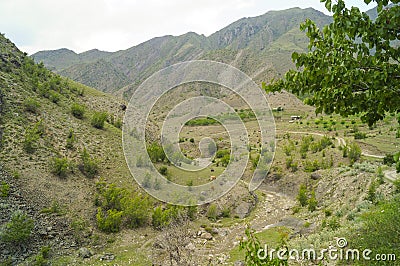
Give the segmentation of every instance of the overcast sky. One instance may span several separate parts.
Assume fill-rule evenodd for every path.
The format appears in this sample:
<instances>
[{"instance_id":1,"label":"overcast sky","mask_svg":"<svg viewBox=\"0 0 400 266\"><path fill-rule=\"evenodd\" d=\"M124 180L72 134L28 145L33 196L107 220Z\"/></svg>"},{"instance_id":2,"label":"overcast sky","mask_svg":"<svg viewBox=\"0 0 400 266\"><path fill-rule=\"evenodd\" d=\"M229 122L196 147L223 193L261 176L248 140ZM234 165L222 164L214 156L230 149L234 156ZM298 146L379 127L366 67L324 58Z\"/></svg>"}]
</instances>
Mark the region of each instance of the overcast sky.
<instances>
[{"instance_id":1,"label":"overcast sky","mask_svg":"<svg viewBox=\"0 0 400 266\"><path fill-rule=\"evenodd\" d=\"M170 35L180 35L190 31L208 36L218 30L243 17L250 17L260 15L272 10L281 10L293 7L299 7L304 8L311 7L327 13L324 7L318 0L177 0L0 0L0 32L4 34L9 38L22 50L31 54L38 51L65 48L80 52L86 51L94 48L107 51L114 51L128 48L157 36ZM369 10L372 6L365 6L361 0L346 0L347 5L357 5L362 10Z\"/></svg>"}]
</instances>

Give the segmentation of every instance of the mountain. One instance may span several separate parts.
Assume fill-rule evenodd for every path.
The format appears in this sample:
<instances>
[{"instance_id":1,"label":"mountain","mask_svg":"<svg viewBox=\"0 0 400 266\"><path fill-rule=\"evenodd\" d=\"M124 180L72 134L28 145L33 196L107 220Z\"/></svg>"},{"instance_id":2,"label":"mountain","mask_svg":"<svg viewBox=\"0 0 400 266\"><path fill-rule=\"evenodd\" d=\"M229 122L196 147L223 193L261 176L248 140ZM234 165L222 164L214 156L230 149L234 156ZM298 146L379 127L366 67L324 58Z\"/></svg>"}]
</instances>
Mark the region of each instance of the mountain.
<instances>
[{"instance_id":1,"label":"mountain","mask_svg":"<svg viewBox=\"0 0 400 266\"><path fill-rule=\"evenodd\" d=\"M299 24L307 18L313 19L320 27L330 22L332 18L311 8L303 9L295 8L281 11L272 11L260 16L249 18L243 18L235 22L207 37L191 32L178 36L165 36L155 38L128 49L110 53L93 50L78 54L66 49L51 51L42 51L31 55L36 62L43 62L45 66L62 75L102 91L110 92L128 98L139 84L156 71L178 62L197 59L206 59L219 61L231 64L240 69L257 81L267 80L283 73L288 69L293 66L290 59L293 51L304 51L307 46L307 39L299 29Z\"/></svg>"}]
</instances>

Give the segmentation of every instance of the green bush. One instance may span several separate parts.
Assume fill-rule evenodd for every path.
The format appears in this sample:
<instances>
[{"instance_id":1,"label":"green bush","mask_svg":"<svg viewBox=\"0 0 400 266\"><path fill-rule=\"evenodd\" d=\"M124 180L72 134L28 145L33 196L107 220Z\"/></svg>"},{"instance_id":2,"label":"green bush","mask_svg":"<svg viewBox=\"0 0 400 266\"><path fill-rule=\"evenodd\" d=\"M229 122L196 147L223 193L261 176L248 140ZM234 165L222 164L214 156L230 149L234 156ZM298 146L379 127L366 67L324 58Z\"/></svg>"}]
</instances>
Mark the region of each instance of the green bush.
<instances>
[{"instance_id":1,"label":"green bush","mask_svg":"<svg viewBox=\"0 0 400 266\"><path fill-rule=\"evenodd\" d=\"M104 127L105 121L107 120L108 114L105 112L95 112L92 117L91 121L91 125L96 128L99 129L103 129Z\"/></svg>"},{"instance_id":2,"label":"green bush","mask_svg":"<svg viewBox=\"0 0 400 266\"><path fill-rule=\"evenodd\" d=\"M12 215L11 220L1 227L0 232L0 239L2 242L17 245L21 244L28 240L31 235L32 231L34 227L34 221L24 213L21 211L15 211Z\"/></svg>"},{"instance_id":3,"label":"green bush","mask_svg":"<svg viewBox=\"0 0 400 266\"><path fill-rule=\"evenodd\" d=\"M358 160L361 156L361 154L362 152L360 147L354 142L352 143L351 143L346 147L348 151L348 156L350 160L351 164L352 164Z\"/></svg>"},{"instance_id":4,"label":"green bush","mask_svg":"<svg viewBox=\"0 0 400 266\"><path fill-rule=\"evenodd\" d=\"M86 147L81 154L81 162L82 162L79 168L84 175L90 178L92 178L96 176L98 174L99 170L98 164L96 160L92 158L86 149Z\"/></svg>"},{"instance_id":5,"label":"green bush","mask_svg":"<svg viewBox=\"0 0 400 266\"><path fill-rule=\"evenodd\" d=\"M77 103L73 103L71 107L71 111L72 115L79 119L82 119L84 116L85 111L85 107L84 106Z\"/></svg>"},{"instance_id":6,"label":"green bush","mask_svg":"<svg viewBox=\"0 0 400 266\"><path fill-rule=\"evenodd\" d=\"M67 158L59 158L55 157L51 159L51 165L50 163L51 171L52 173L58 176L63 177L67 176L68 171L70 167L70 164Z\"/></svg>"},{"instance_id":7,"label":"green bush","mask_svg":"<svg viewBox=\"0 0 400 266\"><path fill-rule=\"evenodd\" d=\"M48 259L50 254L49 254L51 250L49 246L44 246L46 247L42 247L39 253L34 257L33 266L45 266L49 264Z\"/></svg>"},{"instance_id":8,"label":"green bush","mask_svg":"<svg viewBox=\"0 0 400 266\"><path fill-rule=\"evenodd\" d=\"M300 185L299 191L297 197L297 199L302 207L306 206L308 202L308 194L306 185L302 184L303 185Z\"/></svg>"},{"instance_id":9,"label":"green bush","mask_svg":"<svg viewBox=\"0 0 400 266\"><path fill-rule=\"evenodd\" d=\"M24 150L28 153L33 153L37 148L37 142L44 133L44 126L42 121L39 121L25 130L23 145Z\"/></svg>"},{"instance_id":10,"label":"green bush","mask_svg":"<svg viewBox=\"0 0 400 266\"><path fill-rule=\"evenodd\" d=\"M39 102L32 98L29 97L25 99L23 103L25 111L31 112L33 113L37 113L39 112L40 104Z\"/></svg>"},{"instance_id":11,"label":"green bush","mask_svg":"<svg viewBox=\"0 0 400 266\"><path fill-rule=\"evenodd\" d=\"M146 225L149 219L149 210L151 206L150 202L147 197L143 197L139 195L137 195L131 198L126 196L122 201L123 215L124 220L126 224L129 228L137 228Z\"/></svg>"},{"instance_id":12,"label":"green bush","mask_svg":"<svg viewBox=\"0 0 400 266\"><path fill-rule=\"evenodd\" d=\"M168 174L168 168L165 166L161 166L159 170L160 174L161 174L165 176Z\"/></svg>"},{"instance_id":13,"label":"green bush","mask_svg":"<svg viewBox=\"0 0 400 266\"><path fill-rule=\"evenodd\" d=\"M260 242L256 236L255 231L248 228L246 228L245 232L246 238L244 238L240 241L239 250L245 250L245 258L244 258L246 265L255 265L278 266L285 266L289 265L286 256L283 256L283 258L279 258L276 256L271 257L269 250L264 250L265 253L260 253L263 255L259 257L259 251L265 248ZM280 239L280 243L274 250L279 250L279 252L284 251L286 255L288 254L288 249L286 244L287 238L286 233L281 233Z\"/></svg>"},{"instance_id":14,"label":"green bush","mask_svg":"<svg viewBox=\"0 0 400 266\"><path fill-rule=\"evenodd\" d=\"M163 162L167 160L167 158L163 149L158 143L151 143L147 148L147 152L149 156L151 161L155 163L156 162Z\"/></svg>"},{"instance_id":15,"label":"green bush","mask_svg":"<svg viewBox=\"0 0 400 266\"><path fill-rule=\"evenodd\" d=\"M9 184L8 184L4 181L2 181L0 188L0 197L5 198L9 196L10 188Z\"/></svg>"},{"instance_id":16,"label":"green bush","mask_svg":"<svg viewBox=\"0 0 400 266\"><path fill-rule=\"evenodd\" d=\"M114 233L119 232L122 220L122 218L123 212L112 209L107 211L105 215L101 207L99 207L96 215L97 225L100 230L104 232L110 233Z\"/></svg>"},{"instance_id":17,"label":"green bush","mask_svg":"<svg viewBox=\"0 0 400 266\"><path fill-rule=\"evenodd\" d=\"M368 249L373 250L375 254L395 254L397 259L400 255L399 229L400 227L400 196L396 196L389 200L372 207L372 209L366 212L361 215L361 227L357 227L357 230L350 232L347 238L352 240L352 248L360 250ZM373 261L360 261L361 265L384 265L384 263L371 260ZM395 265L394 261L387 263L387 265Z\"/></svg>"},{"instance_id":18,"label":"green bush","mask_svg":"<svg viewBox=\"0 0 400 266\"><path fill-rule=\"evenodd\" d=\"M54 91L49 91L49 98L52 102L57 104L60 100L61 99L61 95L58 93Z\"/></svg>"},{"instance_id":19,"label":"green bush","mask_svg":"<svg viewBox=\"0 0 400 266\"><path fill-rule=\"evenodd\" d=\"M212 221L216 221L218 216L218 212L217 205L213 203L211 203L208 208L206 215L208 219Z\"/></svg>"},{"instance_id":20,"label":"green bush","mask_svg":"<svg viewBox=\"0 0 400 266\"><path fill-rule=\"evenodd\" d=\"M222 158L226 155L230 155L230 150L228 149L221 149L223 150L218 150L216 153L215 157L218 158Z\"/></svg>"},{"instance_id":21,"label":"green bush","mask_svg":"<svg viewBox=\"0 0 400 266\"><path fill-rule=\"evenodd\" d=\"M318 201L317 201L314 189L311 192L310 198L308 200L308 210L311 212L315 211L317 207L318 203Z\"/></svg>"}]
</instances>

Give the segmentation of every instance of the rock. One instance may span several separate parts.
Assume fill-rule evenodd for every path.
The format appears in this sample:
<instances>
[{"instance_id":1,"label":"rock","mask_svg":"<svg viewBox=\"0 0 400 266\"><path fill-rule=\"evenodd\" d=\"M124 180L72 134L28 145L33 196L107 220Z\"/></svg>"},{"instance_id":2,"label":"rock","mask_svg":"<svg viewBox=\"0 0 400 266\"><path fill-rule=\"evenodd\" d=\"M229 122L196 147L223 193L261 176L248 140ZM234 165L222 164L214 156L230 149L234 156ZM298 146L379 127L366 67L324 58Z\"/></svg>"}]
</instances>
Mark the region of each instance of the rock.
<instances>
[{"instance_id":1,"label":"rock","mask_svg":"<svg viewBox=\"0 0 400 266\"><path fill-rule=\"evenodd\" d=\"M83 258L89 258L93 255L91 251L87 248L83 247L79 249L79 256Z\"/></svg>"},{"instance_id":2,"label":"rock","mask_svg":"<svg viewBox=\"0 0 400 266\"><path fill-rule=\"evenodd\" d=\"M242 261L239 260L234 262L234 266L245 266L245 263Z\"/></svg>"},{"instance_id":3,"label":"rock","mask_svg":"<svg viewBox=\"0 0 400 266\"><path fill-rule=\"evenodd\" d=\"M211 234L215 235L219 234L219 229L215 228L212 228L211 230Z\"/></svg>"},{"instance_id":4,"label":"rock","mask_svg":"<svg viewBox=\"0 0 400 266\"><path fill-rule=\"evenodd\" d=\"M236 215L241 219L242 219L248 216L250 213L253 206L251 203L246 202L242 202L234 210Z\"/></svg>"},{"instance_id":5,"label":"rock","mask_svg":"<svg viewBox=\"0 0 400 266\"><path fill-rule=\"evenodd\" d=\"M321 178L321 176L320 175L316 173L312 173L311 175L311 179L313 180L317 180Z\"/></svg>"},{"instance_id":6,"label":"rock","mask_svg":"<svg viewBox=\"0 0 400 266\"><path fill-rule=\"evenodd\" d=\"M111 261L115 259L115 255L110 253L105 253L104 255L100 257L100 261Z\"/></svg>"},{"instance_id":7,"label":"rock","mask_svg":"<svg viewBox=\"0 0 400 266\"><path fill-rule=\"evenodd\" d=\"M186 247L186 249L191 250L189 251L194 251L196 248L194 244L193 243L189 243Z\"/></svg>"},{"instance_id":8,"label":"rock","mask_svg":"<svg viewBox=\"0 0 400 266\"><path fill-rule=\"evenodd\" d=\"M201 236L202 239L211 240L213 239L213 237L210 233L206 232L203 232Z\"/></svg>"}]
</instances>

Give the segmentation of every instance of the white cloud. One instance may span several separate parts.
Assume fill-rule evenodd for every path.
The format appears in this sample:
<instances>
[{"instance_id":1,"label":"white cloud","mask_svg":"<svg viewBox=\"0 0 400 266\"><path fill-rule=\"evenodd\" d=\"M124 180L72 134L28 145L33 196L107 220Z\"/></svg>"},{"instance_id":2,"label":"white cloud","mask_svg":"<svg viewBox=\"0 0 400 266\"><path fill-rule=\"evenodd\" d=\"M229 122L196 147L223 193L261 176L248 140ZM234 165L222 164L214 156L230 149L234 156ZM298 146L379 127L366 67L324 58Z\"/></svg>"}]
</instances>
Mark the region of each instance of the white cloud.
<instances>
[{"instance_id":1,"label":"white cloud","mask_svg":"<svg viewBox=\"0 0 400 266\"><path fill-rule=\"evenodd\" d=\"M260 15L270 10L280 10L296 6L307 7L311 6L319 10L324 10L323 5L317 0L306 0L302 1L294 0L279 1L251 0L206 0L198 1L176 0L149 0L145 1L133 0L62 0L58 1L50 0L1 0L0 5L0 30L23 50L32 53L40 50L55 49L65 47L80 52L95 48L110 51L125 49L145 41L153 37L167 35L179 35L191 31L201 34L209 35L240 18Z\"/></svg>"}]
</instances>

